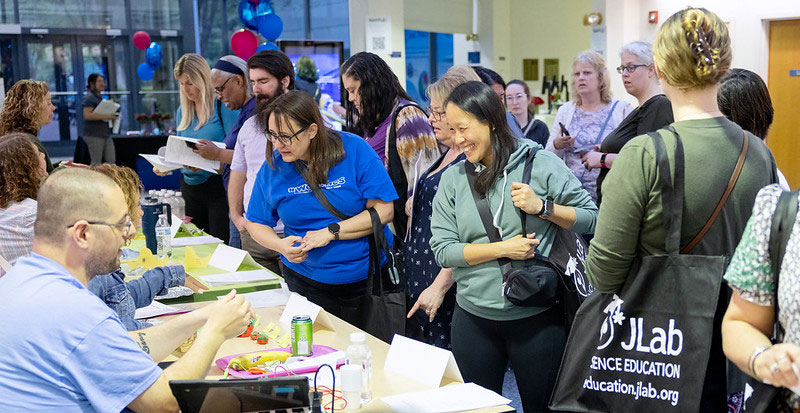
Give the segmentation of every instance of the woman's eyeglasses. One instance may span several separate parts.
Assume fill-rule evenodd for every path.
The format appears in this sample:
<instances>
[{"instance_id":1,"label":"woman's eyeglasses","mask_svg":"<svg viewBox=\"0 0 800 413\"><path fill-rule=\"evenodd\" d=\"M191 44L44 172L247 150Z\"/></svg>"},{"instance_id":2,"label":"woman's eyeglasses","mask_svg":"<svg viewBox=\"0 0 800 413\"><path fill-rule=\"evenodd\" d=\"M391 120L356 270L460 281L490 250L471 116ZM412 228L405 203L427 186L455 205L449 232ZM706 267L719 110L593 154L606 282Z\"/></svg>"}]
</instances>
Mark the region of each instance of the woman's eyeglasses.
<instances>
[{"instance_id":1,"label":"woman's eyeglasses","mask_svg":"<svg viewBox=\"0 0 800 413\"><path fill-rule=\"evenodd\" d=\"M427 113L429 117L433 118L434 121L441 121L446 113L443 111L435 111L430 106L427 110Z\"/></svg>"},{"instance_id":2,"label":"woman's eyeglasses","mask_svg":"<svg viewBox=\"0 0 800 413\"><path fill-rule=\"evenodd\" d=\"M627 71L628 74L633 73L635 72L637 68L650 66L651 65L643 64L637 64L639 65L629 64L631 65L617 67L616 70L619 74L622 74Z\"/></svg>"},{"instance_id":3,"label":"woman's eyeglasses","mask_svg":"<svg viewBox=\"0 0 800 413\"><path fill-rule=\"evenodd\" d=\"M276 134L271 131L267 130L266 133L267 137L273 142L278 141L284 145L290 145L295 137L306 130L310 125L307 125L291 135L280 135Z\"/></svg>"}]
</instances>

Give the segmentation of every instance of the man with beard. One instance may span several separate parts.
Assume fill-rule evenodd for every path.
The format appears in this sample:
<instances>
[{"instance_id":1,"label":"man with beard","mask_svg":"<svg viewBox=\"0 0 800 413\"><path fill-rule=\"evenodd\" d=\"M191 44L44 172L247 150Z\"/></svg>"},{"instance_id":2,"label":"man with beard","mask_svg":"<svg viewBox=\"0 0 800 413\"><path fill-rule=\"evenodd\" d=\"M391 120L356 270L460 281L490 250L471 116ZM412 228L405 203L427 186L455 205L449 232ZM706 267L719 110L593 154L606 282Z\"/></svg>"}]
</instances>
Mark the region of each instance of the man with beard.
<instances>
[{"instance_id":1,"label":"man with beard","mask_svg":"<svg viewBox=\"0 0 800 413\"><path fill-rule=\"evenodd\" d=\"M245 61L237 56L229 55L220 58L211 71L211 80L218 99L217 104L224 104L228 109L240 111L233 127L223 140L226 146L225 150L204 139L199 141L194 152L200 154L203 158L222 162L222 173L223 185L227 191L232 160L235 146L241 128L245 121L254 115L256 107L256 100L253 95L252 87L249 79L247 66ZM231 219L229 231L230 235L228 245L241 249L240 233Z\"/></svg>"},{"instance_id":2,"label":"man with beard","mask_svg":"<svg viewBox=\"0 0 800 413\"><path fill-rule=\"evenodd\" d=\"M294 68L290 59L283 52L269 50L257 53L248 59L247 64L250 80L258 107L255 114L243 124L234 150L228 194L230 217L241 234L242 248L250 253L255 261L277 274L281 273L279 264L280 260L279 253L261 246L245 230L246 221L245 214L258 172L266 159L266 118L259 115L275 97L294 89L295 83ZM283 228L280 220L274 231L282 236Z\"/></svg>"},{"instance_id":3,"label":"man with beard","mask_svg":"<svg viewBox=\"0 0 800 413\"><path fill-rule=\"evenodd\" d=\"M19 259L14 267L0 279L0 401L0 411L120 411L126 407L138 411L177 411L178 407L168 385L169 380L200 379L204 376L222 342L243 332L252 315L248 303L233 292L218 302L191 313L192 319L208 321L187 323L175 332L154 327L129 335L115 312L86 288L91 277L117 270L125 236L134 229L122 191L111 179L97 172L76 168L70 168L51 175L38 192L32 255ZM162 359L200 327L197 338L187 353L164 371L153 362Z\"/></svg>"}]
</instances>

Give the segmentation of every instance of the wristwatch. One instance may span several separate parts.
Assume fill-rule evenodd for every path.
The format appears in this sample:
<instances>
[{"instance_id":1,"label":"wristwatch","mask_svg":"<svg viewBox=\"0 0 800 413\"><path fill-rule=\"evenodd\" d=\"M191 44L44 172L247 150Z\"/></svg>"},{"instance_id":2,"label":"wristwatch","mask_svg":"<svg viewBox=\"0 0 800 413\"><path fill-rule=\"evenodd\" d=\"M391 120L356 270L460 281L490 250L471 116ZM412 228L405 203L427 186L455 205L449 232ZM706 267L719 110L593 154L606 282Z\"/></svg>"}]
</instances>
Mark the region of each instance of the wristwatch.
<instances>
[{"instance_id":1,"label":"wristwatch","mask_svg":"<svg viewBox=\"0 0 800 413\"><path fill-rule=\"evenodd\" d=\"M339 235L340 227L338 223L330 223L327 228L330 233L333 234L335 240L339 240Z\"/></svg>"},{"instance_id":2,"label":"wristwatch","mask_svg":"<svg viewBox=\"0 0 800 413\"><path fill-rule=\"evenodd\" d=\"M550 217L553 213L554 208L553 205L552 198L549 197L545 199L544 198L542 208L538 214L541 218L546 219Z\"/></svg>"},{"instance_id":3,"label":"wristwatch","mask_svg":"<svg viewBox=\"0 0 800 413\"><path fill-rule=\"evenodd\" d=\"M600 164L601 168L608 169L608 167L605 163L606 158L608 154L609 153L603 153L600 158Z\"/></svg>"}]
</instances>

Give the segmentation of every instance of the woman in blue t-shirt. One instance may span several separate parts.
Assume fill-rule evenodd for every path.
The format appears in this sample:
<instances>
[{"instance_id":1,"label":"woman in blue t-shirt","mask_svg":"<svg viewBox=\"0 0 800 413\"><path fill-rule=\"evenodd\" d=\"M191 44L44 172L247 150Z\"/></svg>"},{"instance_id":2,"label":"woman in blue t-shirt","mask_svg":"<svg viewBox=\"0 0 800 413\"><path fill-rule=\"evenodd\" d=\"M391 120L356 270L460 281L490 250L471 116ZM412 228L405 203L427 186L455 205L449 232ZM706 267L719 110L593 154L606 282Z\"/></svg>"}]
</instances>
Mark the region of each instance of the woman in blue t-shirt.
<instances>
[{"instance_id":1,"label":"woman in blue t-shirt","mask_svg":"<svg viewBox=\"0 0 800 413\"><path fill-rule=\"evenodd\" d=\"M363 327L363 314L358 313L366 295L369 260L368 236L373 230L368 208L375 208L383 224L391 221L396 191L376 152L361 138L350 133L333 131L325 128L318 107L311 96L302 91L291 91L275 99L267 108L256 116L264 116L260 124L267 124L267 159L258 173L247 212L247 231L260 244L281 254L283 274L290 290L303 295L329 312L359 327ZM339 221L317 199L308 184L318 185L332 206L351 218ZM279 219L284 223L284 238L280 238L273 229ZM384 224L385 239L392 245L392 234ZM295 166L307 168L306 181Z\"/></svg>"},{"instance_id":2,"label":"woman in blue t-shirt","mask_svg":"<svg viewBox=\"0 0 800 413\"><path fill-rule=\"evenodd\" d=\"M204 58L194 53L189 53L181 56L174 66L174 75L180 84L180 97L181 105L177 111L176 118L178 122L177 135L214 141L222 141L229 130L233 128L239 111L230 110L216 99L210 77L210 67ZM221 175L191 168L182 168L181 191L186 203L185 214L193 218L192 222L214 236L228 242L229 234L228 202Z\"/></svg>"}]
</instances>

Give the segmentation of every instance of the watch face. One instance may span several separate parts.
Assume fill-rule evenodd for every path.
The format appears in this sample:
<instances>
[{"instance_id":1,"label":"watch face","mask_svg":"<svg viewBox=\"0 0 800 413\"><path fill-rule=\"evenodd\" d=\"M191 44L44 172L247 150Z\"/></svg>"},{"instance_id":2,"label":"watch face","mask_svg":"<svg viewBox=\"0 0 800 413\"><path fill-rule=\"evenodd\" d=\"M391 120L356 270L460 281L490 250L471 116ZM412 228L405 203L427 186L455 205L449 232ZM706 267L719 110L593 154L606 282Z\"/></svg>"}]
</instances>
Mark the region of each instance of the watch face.
<instances>
[{"instance_id":1,"label":"watch face","mask_svg":"<svg viewBox=\"0 0 800 413\"><path fill-rule=\"evenodd\" d=\"M337 223L333 223L328 226L328 230L332 233L336 234L339 232L340 228L339 224Z\"/></svg>"}]
</instances>

